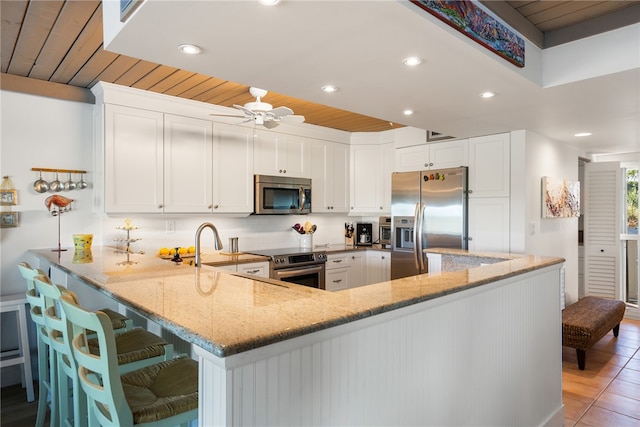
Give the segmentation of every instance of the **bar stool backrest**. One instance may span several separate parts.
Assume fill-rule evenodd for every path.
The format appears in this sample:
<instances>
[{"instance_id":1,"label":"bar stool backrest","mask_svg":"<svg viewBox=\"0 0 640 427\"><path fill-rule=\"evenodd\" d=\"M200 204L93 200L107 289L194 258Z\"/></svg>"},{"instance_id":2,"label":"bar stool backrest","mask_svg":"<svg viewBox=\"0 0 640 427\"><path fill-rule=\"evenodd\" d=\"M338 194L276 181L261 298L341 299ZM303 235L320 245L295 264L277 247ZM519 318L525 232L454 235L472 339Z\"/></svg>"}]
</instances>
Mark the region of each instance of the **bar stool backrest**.
<instances>
[{"instance_id":1,"label":"bar stool backrest","mask_svg":"<svg viewBox=\"0 0 640 427\"><path fill-rule=\"evenodd\" d=\"M26 298L30 306L30 315L32 320L38 327L39 339L43 339L49 345L49 337L46 328L44 316L44 299L37 290L34 280L36 276L43 276L48 281L45 273L41 270L32 268L28 263L24 262L17 264L20 272L27 284Z\"/></svg>"},{"instance_id":2,"label":"bar stool backrest","mask_svg":"<svg viewBox=\"0 0 640 427\"><path fill-rule=\"evenodd\" d=\"M90 417L95 417L101 425L133 425L133 416L125 397L118 368L115 339L111 322L107 315L100 311L94 312L88 311L77 305L72 296L64 294L59 301L68 321L73 325L73 336L72 341L74 356L79 366L78 373L81 385L87 395L91 412ZM86 337L86 330L95 331L99 347L99 355L91 354Z\"/></svg>"}]
</instances>

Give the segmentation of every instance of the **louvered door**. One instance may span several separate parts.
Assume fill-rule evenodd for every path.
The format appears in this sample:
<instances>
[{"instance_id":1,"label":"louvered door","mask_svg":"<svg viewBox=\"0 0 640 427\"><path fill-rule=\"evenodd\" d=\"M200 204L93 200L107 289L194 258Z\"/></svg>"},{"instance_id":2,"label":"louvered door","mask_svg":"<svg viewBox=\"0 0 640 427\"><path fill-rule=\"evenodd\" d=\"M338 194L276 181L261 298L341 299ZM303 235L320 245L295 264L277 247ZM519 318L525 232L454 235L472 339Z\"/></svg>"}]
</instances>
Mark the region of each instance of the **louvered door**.
<instances>
[{"instance_id":1,"label":"louvered door","mask_svg":"<svg viewBox=\"0 0 640 427\"><path fill-rule=\"evenodd\" d=\"M620 263L621 256L620 252L621 190L620 177L621 171L619 162L601 162L585 164L584 214L585 238L585 295L595 296L612 299L619 299Z\"/></svg>"}]
</instances>

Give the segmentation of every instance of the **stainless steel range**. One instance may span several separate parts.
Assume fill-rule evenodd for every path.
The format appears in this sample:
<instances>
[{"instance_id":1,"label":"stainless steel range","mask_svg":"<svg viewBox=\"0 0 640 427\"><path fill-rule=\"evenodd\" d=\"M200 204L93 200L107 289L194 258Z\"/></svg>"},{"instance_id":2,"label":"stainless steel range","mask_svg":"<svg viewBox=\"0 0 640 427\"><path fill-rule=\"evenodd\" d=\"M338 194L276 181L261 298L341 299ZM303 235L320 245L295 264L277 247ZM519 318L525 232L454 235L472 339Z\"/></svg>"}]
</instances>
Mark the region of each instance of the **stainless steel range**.
<instances>
[{"instance_id":1,"label":"stainless steel range","mask_svg":"<svg viewBox=\"0 0 640 427\"><path fill-rule=\"evenodd\" d=\"M325 289L325 266L327 258L326 252L322 251L305 250L298 248L279 249L250 251L249 252L256 255L266 256L270 258L270 278L320 289Z\"/></svg>"}]
</instances>

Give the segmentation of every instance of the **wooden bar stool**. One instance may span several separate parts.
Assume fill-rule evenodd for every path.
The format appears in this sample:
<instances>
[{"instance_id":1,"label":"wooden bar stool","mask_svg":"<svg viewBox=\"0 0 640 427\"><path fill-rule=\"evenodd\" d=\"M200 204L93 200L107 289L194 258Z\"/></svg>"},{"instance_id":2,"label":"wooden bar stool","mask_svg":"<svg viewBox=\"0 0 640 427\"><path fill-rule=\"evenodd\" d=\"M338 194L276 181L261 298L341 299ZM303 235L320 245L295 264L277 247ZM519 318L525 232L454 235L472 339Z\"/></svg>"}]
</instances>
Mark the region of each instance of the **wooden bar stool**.
<instances>
[{"instance_id":1,"label":"wooden bar stool","mask_svg":"<svg viewBox=\"0 0 640 427\"><path fill-rule=\"evenodd\" d=\"M0 313L11 312L16 312L19 336L19 348L16 350L5 351L1 353L0 368L21 364L22 366L22 386L27 388L27 401L31 402L35 400L33 382L28 335L25 304L27 304L27 300L24 294L15 294L0 297Z\"/></svg>"}]
</instances>

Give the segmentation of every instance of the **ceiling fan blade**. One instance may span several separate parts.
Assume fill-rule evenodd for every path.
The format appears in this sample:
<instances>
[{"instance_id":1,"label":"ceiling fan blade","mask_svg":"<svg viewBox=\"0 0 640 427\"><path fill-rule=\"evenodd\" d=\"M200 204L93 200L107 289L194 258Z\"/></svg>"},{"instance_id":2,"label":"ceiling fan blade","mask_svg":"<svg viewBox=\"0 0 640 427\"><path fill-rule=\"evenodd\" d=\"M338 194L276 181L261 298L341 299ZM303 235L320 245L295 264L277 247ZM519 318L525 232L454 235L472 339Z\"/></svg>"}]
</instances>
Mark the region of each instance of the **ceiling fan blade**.
<instances>
[{"instance_id":1,"label":"ceiling fan blade","mask_svg":"<svg viewBox=\"0 0 640 427\"><path fill-rule=\"evenodd\" d=\"M243 106L234 104L233 107L238 109L242 111L247 116L255 116L256 113L252 110Z\"/></svg>"},{"instance_id":2,"label":"ceiling fan blade","mask_svg":"<svg viewBox=\"0 0 640 427\"><path fill-rule=\"evenodd\" d=\"M290 115L282 118L283 121L290 123L302 123L305 121L305 117L302 115Z\"/></svg>"},{"instance_id":3,"label":"ceiling fan blade","mask_svg":"<svg viewBox=\"0 0 640 427\"><path fill-rule=\"evenodd\" d=\"M243 118L246 116L235 114L236 115L226 114L210 114L211 116L222 117L230 117L239 118Z\"/></svg>"},{"instance_id":4,"label":"ceiling fan blade","mask_svg":"<svg viewBox=\"0 0 640 427\"><path fill-rule=\"evenodd\" d=\"M263 124L264 127L268 129L272 129L278 126L280 124L276 121L265 121Z\"/></svg>"},{"instance_id":5,"label":"ceiling fan blade","mask_svg":"<svg viewBox=\"0 0 640 427\"><path fill-rule=\"evenodd\" d=\"M273 109L267 112L268 114L273 115L274 118L279 119L283 117L288 116L293 114L293 112L291 109L287 107L282 106Z\"/></svg>"}]
</instances>

